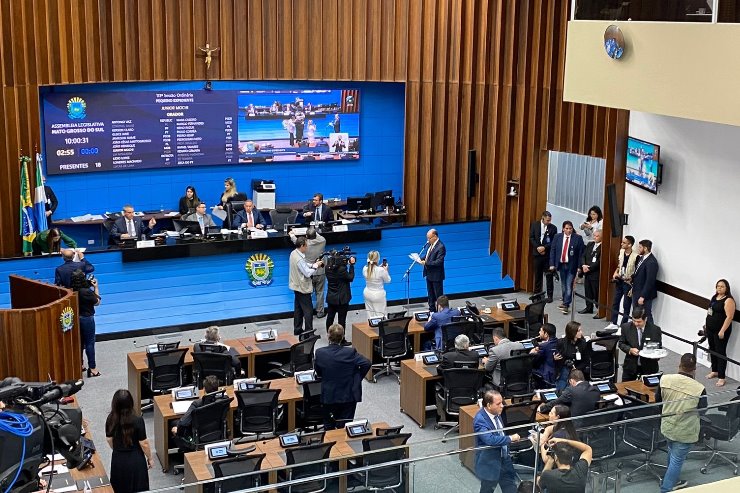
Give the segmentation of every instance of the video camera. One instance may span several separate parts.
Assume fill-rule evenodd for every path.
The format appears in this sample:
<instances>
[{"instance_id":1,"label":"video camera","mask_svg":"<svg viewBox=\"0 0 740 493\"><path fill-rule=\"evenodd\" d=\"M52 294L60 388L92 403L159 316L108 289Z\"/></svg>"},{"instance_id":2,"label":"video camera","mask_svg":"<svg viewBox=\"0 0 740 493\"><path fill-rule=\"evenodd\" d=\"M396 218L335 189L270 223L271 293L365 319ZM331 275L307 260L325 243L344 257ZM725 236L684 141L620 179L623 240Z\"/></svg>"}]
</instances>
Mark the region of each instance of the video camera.
<instances>
[{"instance_id":1,"label":"video camera","mask_svg":"<svg viewBox=\"0 0 740 493\"><path fill-rule=\"evenodd\" d=\"M83 446L81 434L82 426L82 413L79 407L59 403L59 399L73 395L80 390L84 383L81 379L58 384L53 382L25 383L16 378L10 378L0 382L0 399L6 406L1 416L3 420L25 424L26 433L18 434L8 430L0 430L0 491L12 493L19 493L38 490L38 477L39 467L47 461L46 454L59 453L66 458L67 467L81 469L88 464L92 456L92 449Z\"/></svg>"},{"instance_id":2,"label":"video camera","mask_svg":"<svg viewBox=\"0 0 740 493\"><path fill-rule=\"evenodd\" d=\"M352 251L349 246L345 245L342 250L331 250L323 253L321 258L328 269L334 266L346 266L350 260L356 253Z\"/></svg>"}]
</instances>

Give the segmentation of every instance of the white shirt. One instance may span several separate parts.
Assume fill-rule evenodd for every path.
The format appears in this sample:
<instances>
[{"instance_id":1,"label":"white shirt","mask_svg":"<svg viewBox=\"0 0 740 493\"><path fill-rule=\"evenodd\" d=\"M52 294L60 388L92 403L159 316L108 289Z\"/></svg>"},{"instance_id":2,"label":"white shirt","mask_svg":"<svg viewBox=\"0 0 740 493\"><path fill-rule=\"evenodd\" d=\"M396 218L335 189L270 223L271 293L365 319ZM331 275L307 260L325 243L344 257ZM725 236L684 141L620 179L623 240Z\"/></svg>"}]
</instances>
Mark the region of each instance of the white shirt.
<instances>
[{"instance_id":1,"label":"white shirt","mask_svg":"<svg viewBox=\"0 0 740 493\"><path fill-rule=\"evenodd\" d=\"M430 253L434 248L439 240L438 240L431 244L430 245L425 256L425 260L428 258Z\"/></svg>"},{"instance_id":2,"label":"white shirt","mask_svg":"<svg viewBox=\"0 0 740 493\"><path fill-rule=\"evenodd\" d=\"M541 220L541 242L544 243L544 240L547 229L547 225L543 222Z\"/></svg>"}]
</instances>

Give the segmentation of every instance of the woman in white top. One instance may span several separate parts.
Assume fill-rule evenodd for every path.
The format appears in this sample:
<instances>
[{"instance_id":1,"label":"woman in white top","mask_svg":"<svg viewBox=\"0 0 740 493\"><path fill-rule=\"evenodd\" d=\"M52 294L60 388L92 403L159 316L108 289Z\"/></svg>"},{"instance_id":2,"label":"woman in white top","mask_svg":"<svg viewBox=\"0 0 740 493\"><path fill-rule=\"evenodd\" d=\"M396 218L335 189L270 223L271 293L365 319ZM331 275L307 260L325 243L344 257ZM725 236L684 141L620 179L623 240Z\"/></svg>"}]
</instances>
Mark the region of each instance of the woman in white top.
<instances>
[{"instance_id":1,"label":"woman in white top","mask_svg":"<svg viewBox=\"0 0 740 493\"><path fill-rule=\"evenodd\" d=\"M379 251L369 251L366 265L363 269L363 276L366 281L366 286L363 292L367 317L372 318L384 317L386 314L386 292L384 288L384 283L389 283L391 279L388 273L388 266L386 261L381 265L378 265L379 255Z\"/></svg>"},{"instance_id":2,"label":"woman in white top","mask_svg":"<svg viewBox=\"0 0 740 493\"><path fill-rule=\"evenodd\" d=\"M593 231L602 231L603 215L601 208L595 205L589 209L586 220L580 226L580 228L583 232L585 237L584 240L584 244L586 244L593 240Z\"/></svg>"}]
</instances>

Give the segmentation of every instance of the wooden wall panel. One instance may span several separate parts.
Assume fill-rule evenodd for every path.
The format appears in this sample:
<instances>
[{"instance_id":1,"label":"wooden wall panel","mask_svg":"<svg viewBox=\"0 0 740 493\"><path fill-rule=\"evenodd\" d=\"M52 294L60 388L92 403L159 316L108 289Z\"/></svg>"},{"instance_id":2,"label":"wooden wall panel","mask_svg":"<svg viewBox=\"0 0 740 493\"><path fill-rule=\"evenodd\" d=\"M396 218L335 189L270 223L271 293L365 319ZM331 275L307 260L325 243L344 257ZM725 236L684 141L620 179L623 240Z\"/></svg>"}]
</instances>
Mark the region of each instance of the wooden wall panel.
<instances>
[{"instance_id":1,"label":"wooden wall panel","mask_svg":"<svg viewBox=\"0 0 740 493\"><path fill-rule=\"evenodd\" d=\"M201 48L207 42L220 49L213 58L210 79L399 81L406 83L405 187L403 195L412 225L491 217L491 247L500 253L505 271L526 288L530 270L526 233L530 221L536 220L545 204L547 173L546 150L574 152L606 158L608 166L621 166L626 125L626 112L562 102L564 57L569 2L551 0L0 0L0 76L4 87L0 97L0 168L5 179L0 183L0 227L4 232L18 231L18 156L21 149L28 153L39 140L38 85L92 82L163 80L203 80L206 75ZM475 149L479 179L473 199L467 199L467 150ZM21 250L17 233L0 235L0 255L11 256ZM509 180L519 180L519 196L508 197ZM620 182L620 169L612 170L608 179Z\"/></svg>"}]
</instances>

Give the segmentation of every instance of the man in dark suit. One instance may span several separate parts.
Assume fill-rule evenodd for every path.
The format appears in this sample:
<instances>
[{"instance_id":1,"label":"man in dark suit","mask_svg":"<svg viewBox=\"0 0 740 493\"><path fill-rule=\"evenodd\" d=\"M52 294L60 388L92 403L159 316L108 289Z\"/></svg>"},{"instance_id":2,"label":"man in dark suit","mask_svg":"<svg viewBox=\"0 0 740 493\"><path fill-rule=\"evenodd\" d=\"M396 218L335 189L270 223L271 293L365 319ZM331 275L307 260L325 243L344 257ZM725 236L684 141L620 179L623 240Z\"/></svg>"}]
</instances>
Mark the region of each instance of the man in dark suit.
<instances>
[{"instance_id":1,"label":"man in dark suit","mask_svg":"<svg viewBox=\"0 0 740 493\"><path fill-rule=\"evenodd\" d=\"M441 375L441 370L453 368L455 362L467 362L478 363L480 358L478 351L471 351L469 348L470 342L468 337L464 334L460 334L455 339L455 349L444 353L437 369L439 374Z\"/></svg>"},{"instance_id":2,"label":"man in dark suit","mask_svg":"<svg viewBox=\"0 0 740 493\"><path fill-rule=\"evenodd\" d=\"M42 179L44 186L44 190L46 199L45 206L45 213L50 224L52 215L56 210L58 206L58 200L52 188L48 185L46 185L46 177L42 175Z\"/></svg>"},{"instance_id":3,"label":"man in dark suit","mask_svg":"<svg viewBox=\"0 0 740 493\"><path fill-rule=\"evenodd\" d=\"M216 401L220 394L215 394L219 389L219 383L218 378L214 375L209 375L204 378L203 384L204 388L204 393L203 397L192 401L191 405L186 412L171 429L172 434L177 437L182 437L184 438L192 436L192 413L198 408Z\"/></svg>"},{"instance_id":4,"label":"man in dark suit","mask_svg":"<svg viewBox=\"0 0 740 493\"><path fill-rule=\"evenodd\" d=\"M475 438L476 455L475 460L475 474L481 482L480 493L493 493L499 485L503 493L513 493L517 492L516 475L508 449L509 444L520 441L520 436L516 434L507 436L502 430L504 426L500 416L503 409L503 399L500 393L494 390L487 390L483 397L483 406L475 415L473 423Z\"/></svg>"},{"instance_id":5,"label":"man in dark suit","mask_svg":"<svg viewBox=\"0 0 740 493\"><path fill-rule=\"evenodd\" d=\"M557 399L540 405L539 412L546 414L556 405L564 405L569 406L572 417L580 416L594 410L600 398L600 393L598 389L587 382L582 371L577 369L572 369L569 374L569 386L565 388Z\"/></svg>"},{"instance_id":6,"label":"man in dark suit","mask_svg":"<svg viewBox=\"0 0 740 493\"><path fill-rule=\"evenodd\" d=\"M653 342L662 343L662 335L660 327L647 320L646 312L643 307L638 306L632 309L632 322L623 324L621 328L621 333L618 345L620 350L625 353L623 367L622 382L635 380L641 375L657 373L659 369L658 360L640 357L637 353L642 350L645 342Z\"/></svg>"},{"instance_id":7,"label":"man in dark suit","mask_svg":"<svg viewBox=\"0 0 740 493\"><path fill-rule=\"evenodd\" d=\"M600 230L593 231L593 241L586 245L581 268L584 278L584 284L586 300L586 307L578 312L581 314L592 314L594 306L592 300L598 301L599 291L599 282L602 234ZM597 312L593 318L596 319L600 318Z\"/></svg>"},{"instance_id":8,"label":"man in dark suit","mask_svg":"<svg viewBox=\"0 0 740 493\"><path fill-rule=\"evenodd\" d=\"M568 314L572 300L572 290L576 274L580 266L584 249L584 244L582 238L578 235L574 233L574 228L571 221L564 221L562 227L562 232L556 235L552 243L550 254L550 271L557 271L560 277L563 301L559 306L563 314Z\"/></svg>"},{"instance_id":9,"label":"man in dark suit","mask_svg":"<svg viewBox=\"0 0 740 493\"><path fill-rule=\"evenodd\" d=\"M110 231L110 235L117 240L124 239L133 238L138 240L143 239L150 233L152 228L156 225L156 221L153 217L149 220L148 225L145 225L140 217L134 217L134 207L127 203L123 208L123 216L117 219L114 223Z\"/></svg>"},{"instance_id":10,"label":"man in dark suit","mask_svg":"<svg viewBox=\"0 0 740 493\"><path fill-rule=\"evenodd\" d=\"M329 206L323 203L323 194L317 192L313 197L310 205L306 206L303 213L304 220L306 223L314 221L320 221L325 223L333 220L334 218L333 212Z\"/></svg>"},{"instance_id":11,"label":"man in dark suit","mask_svg":"<svg viewBox=\"0 0 740 493\"><path fill-rule=\"evenodd\" d=\"M652 311L652 302L657 296L656 282L659 265L657 260L651 252L652 248L652 241L644 239L640 241L638 245L638 259L636 265L635 271L632 277L632 298L634 306L640 306L644 308L649 321L653 322Z\"/></svg>"},{"instance_id":12,"label":"man in dark suit","mask_svg":"<svg viewBox=\"0 0 740 493\"><path fill-rule=\"evenodd\" d=\"M538 293L542 292L542 278L544 274L546 278L546 290L548 302L552 302L554 286L553 285L553 274L549 269L550 248L553 240L557 232L557 227L551 224L552 216L549 211L544 211L541 216L541 220L533 223L530 228L529 240L532 252L534 263L534 293Z\"/></svg>"},{"instance_id":13,"label":"man in dark suit","mask_svg":"<svg viewBox=\"0 0 740 493\"><path fill-rule=\"evenodd\" d=\"M87 274L94 272L95 268L89 261L84 258L84 252L77 252L79 261L74 260L76 251L73 249L65 249L60 252L64 259L64 263L55 269L55 285L62 286L71 289L71 276L74 271L78 269Z\"/></svg>"},{"instance_id":14,"label":"man in dark suit","mask_svg":"<svg viewBox=\"0 0 740 493\"><path fill-rule=\"evenodd\" d=\"M263 229L266 227L266 223L260 211L255 209L253 201L248 198L244 203L244 207L242 211L239 211L235 217L233 227L235 229L254 227L258 229Z\"/></svg>"},{"instance_id":15,"label":"man in dark suit","mask_svg":"<svg viewBox=\"0 0 740 493\"><path fill-rule=\"evenodd\" d=\"M430 229L427 233L427 246L425 256L420 256L418 261L423 267L423 275L426 279L427 286L429 311L433 313L436 309L436 302L437 298L443 295L443 282L445 278L444 262L446 254L446 249L443 243L439 239L438 232L434 229Z\"/></svg>"},{"instance_id":16,"label":"man in dark suit","mask_svg":"<svg viewBox=\"0 0 740 493\"><path fill-rule=\"evenodd\" d=\"M431 316L424 326L424 331L434 331L434 342L437 350L441 350L444 346L442 327L451 322L452 317L461 315L459 310L449 308L449 301L447 297L443 295L436 299L436 305L437 311L431 314ZM429 346L427 349L431 349Z\"/></svg>"},{"instance_id":17,"label":"man in dark suit","mask_svg":"<svg viewBox=\"0 0 740 493\"><path fill-rule=\"evenodd\" d=\"M362 399L362 380L371 367L371 362L352 347L342 345L344 338L344 328L337 323L328 328L328 337L329 345L315 350L314 367L317 374L322 380L321 399L324 415L324 425L326 430L335 429L335 420L350 420L354 418L356 406Z\"/></svg>"}]
</instances>

